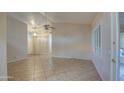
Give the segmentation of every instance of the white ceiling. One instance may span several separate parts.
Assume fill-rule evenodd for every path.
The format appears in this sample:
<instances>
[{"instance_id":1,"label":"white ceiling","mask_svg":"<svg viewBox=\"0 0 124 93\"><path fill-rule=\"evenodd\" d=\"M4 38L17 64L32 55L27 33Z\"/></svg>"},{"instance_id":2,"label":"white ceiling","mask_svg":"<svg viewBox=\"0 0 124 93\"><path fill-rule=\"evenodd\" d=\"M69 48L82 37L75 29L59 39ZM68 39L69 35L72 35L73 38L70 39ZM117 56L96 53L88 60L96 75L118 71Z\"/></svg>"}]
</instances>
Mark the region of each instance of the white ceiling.
<instances>
[{"instance_id":1,"label":"white ceiling","mask_svg":"<svg viewBox=\"0 0 124 93\"><path fill-rule=\"evenodd\" d=\"M45 24L46 20L44 16L38 12L9 12L8 14L15 17L16 18L25 23L33 25L40 25Z\"/></svg>"},{"instance_id":2,"label":"white ceiling","mask_svg":"<svg viewBox=\"0 0 124 93\"><path fill-rule=\"evenodd\" d=\"M48 19L54 23L69 23L84 24L91 24L91 23L95 17L96 16L96 12L48 12L47 13L46 12ZM26 23L29 24L41 25L46 23L46 18L44 17L44 13L42 12L9 12L11 13L7 13L9 14Z\"/></svg>"},{"instance_id":3,"label":"white ceiling","mask_svg":"<svg viewBox=\"0 0 124 93\"><path fill-rule=\"evenodd\" d=\"M91 23L96 15L96 12L48 12L47 14L48 16L53 22L58 23L70 23L85 24L91 24Z\"/></svg>"}]
</instances>

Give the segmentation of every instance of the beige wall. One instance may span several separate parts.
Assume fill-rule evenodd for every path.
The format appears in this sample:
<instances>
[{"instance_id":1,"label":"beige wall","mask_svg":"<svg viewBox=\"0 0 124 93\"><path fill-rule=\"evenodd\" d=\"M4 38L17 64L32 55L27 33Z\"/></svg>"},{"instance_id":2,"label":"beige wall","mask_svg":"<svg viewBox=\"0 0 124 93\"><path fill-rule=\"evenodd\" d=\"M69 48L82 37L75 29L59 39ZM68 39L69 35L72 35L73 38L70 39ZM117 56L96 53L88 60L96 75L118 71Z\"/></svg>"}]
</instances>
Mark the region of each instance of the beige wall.
<instances>
[{"instance_id":1,"label":"beige wall","mask_svg":"<svg viewBox=\"0 0 124 93\"><path fill-rule=\"evenodd\" d=\"M52 35L53 39L52 42L53 56L58 57L73 58L81 59L85 59L87 60L91 59L91 33L90 26L86 25L76 24L64 24L66 23L62 24L61 23L57 24L53 24L53 25L56 29L53 30Z\"/></svg>"},{"instance_id":2,"label":"beige wall","mask_svg":"<svg viewBox=\"0 0 124 93\"><path fill-rule=\"evenodd\" d=\"M6 52L7 48L6 50L7 43L6 38L6 33L7 29L5 28L7 27L6 23L7 25L6 21L7 21L6 17L6 13L0 13L0 81L3 80L7 80L6 76L7 78L7 56Z\"/></svg>"},{"instance_id":3,"label":"beige wall","mask_svg":"<svg viewBox=\"0 0 124 93\"><path fill-rule=\"evenodd\" d=\"M110 58L111 54L110 56L111 50L111 22L110 24L111 20L111 16L109 11L108 13L99 13L94 20L93 24L92 25L92 30L95 26L96 27L97 24L100 24L101 26L101 35L102 51L102 55L100 56L95 56L93 52L92 53L92 59L96 67L96 68L100 75L103 80L110 80L110 65L111 59L110 61L111 56Z\"/></svg>"},{"instance_id":4,"label":"beige wall","mask_svg":"<svg viewBox=\"0 0 124 93\"><path fill-rule=\"evenodd\" d=\"M27 54L27 25L24 23L23 23L20 21L14 18L9 15L7 17L7 54L8 62L13 62L19 60L21 60L25 58Z\"/></svg>"}]
</instances>

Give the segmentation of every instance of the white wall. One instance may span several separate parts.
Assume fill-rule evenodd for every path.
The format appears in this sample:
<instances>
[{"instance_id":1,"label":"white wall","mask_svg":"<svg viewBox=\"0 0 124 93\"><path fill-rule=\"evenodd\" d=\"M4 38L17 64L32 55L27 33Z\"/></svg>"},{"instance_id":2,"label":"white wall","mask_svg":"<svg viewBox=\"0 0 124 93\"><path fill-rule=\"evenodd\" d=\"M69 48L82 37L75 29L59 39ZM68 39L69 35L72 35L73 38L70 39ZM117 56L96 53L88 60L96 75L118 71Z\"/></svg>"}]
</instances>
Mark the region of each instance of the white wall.
<instances>
[{"instance_id":1,"label":"white wall","mask_svg":"<svg viewBox=\"0 0 124 93\"><path fill-rule=\"evenodd\" d=\"M92 59L96 67L98 72L99 72L100 75L103 80L110 80L110 61L111 63L110 57L111 59L110 55L110 51L111 47L110 48L111 44L111 34L110 36L111 32L110 34L111 30L111 23L110 25L111 20L110 20L111 18L110 13L99 13L96 17L92 25L92 29L93 28L98 24L102 25L101 26L101 30L102 36L101 35L102 41L101 39L102 45L102 56L100 57L94 55L93 53L92 58Z\"/></svg>"},{"instance_id":2,"label":"white wall","mask_svg":"<svg viewBox=\"0 0 124 93\"><path fill-rule=\"evenodd\" d=\"M26 57L27 53L27 25L24 23L23 23L20 21L8 15L7 18L7 54L8 62L12 62L23 59Z\"/></svg>"},{"instance_id":3,"label":"white wall","mask_svg":"<svg viewBox=\"0 0 124 93\"><path fill-rule=\"evenodd\" d=\"M7 80L6 76L7 78L7 56L6 52L7 48L6 50L7 43L6 38L6 30L7 32L6 26L7 28L6 22L7 24L6 19L6 14L4 13L0 13L0 81L3 80Z\"/></svg>"},{"instance_id":4,"label":"white wall","mask_svg":"<svg viewBox=\"0 0 124 93\"><path fill-rule=\"evenodd\" d=\"M53 30L52 35L53 39L52 44L53 45L52 48L53 52L52 52L54 57L59 57L70 58L85 59L87 60L91 59L91 33L90 26L86 25L76 24L69 24L56 23L58 24L53 24L53 25L56 29Z\"/></svg>"}]
</instances>

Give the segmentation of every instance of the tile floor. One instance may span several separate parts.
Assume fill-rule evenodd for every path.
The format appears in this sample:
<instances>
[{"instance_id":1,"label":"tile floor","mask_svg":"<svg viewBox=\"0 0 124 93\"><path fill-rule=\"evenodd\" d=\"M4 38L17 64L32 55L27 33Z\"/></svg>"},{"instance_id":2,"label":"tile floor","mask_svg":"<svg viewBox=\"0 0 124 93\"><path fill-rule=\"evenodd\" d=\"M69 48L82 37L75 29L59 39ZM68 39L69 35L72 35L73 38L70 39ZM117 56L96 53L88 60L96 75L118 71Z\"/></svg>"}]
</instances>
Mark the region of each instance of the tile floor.
<instances>
[{"instance_id":1,"label":"tile floor","mask_svg":"<svg viewBox=\"0 0 124 93\"><path fill-rule=\"evenodd\" d=\"M101 80L94 66L91 61L82 60L76 59L56 58L52 58L52 61L50 57L42 55L31 55L27 57L27 59L17 62L9 63L8 66L8 76L10 77L9 80L12 81L99 81Z\"/></svg>"}]
</instances>

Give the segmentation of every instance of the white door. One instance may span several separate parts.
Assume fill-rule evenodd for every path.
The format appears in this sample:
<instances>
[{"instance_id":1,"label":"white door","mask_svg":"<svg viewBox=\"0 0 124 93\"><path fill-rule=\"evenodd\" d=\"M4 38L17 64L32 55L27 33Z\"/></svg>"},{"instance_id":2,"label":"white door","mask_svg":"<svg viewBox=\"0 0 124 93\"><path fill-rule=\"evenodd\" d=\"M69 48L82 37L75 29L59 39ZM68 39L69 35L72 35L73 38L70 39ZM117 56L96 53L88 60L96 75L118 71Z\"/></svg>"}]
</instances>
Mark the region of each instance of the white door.
<instances>
[{"instance_id":1,"label":"white door","mask_svg":"<svg viewBox=\"0 0 124 93\"><path fill-rule=\"evenodd\" d=\"M115 81L116 80L120 80L118 79L119 73L119 66L118 68L119 60L119 32L120 34L119 25L119 13L115 12L112 12L111 15L111 80Z\"/></svg>"}]
</instances>

